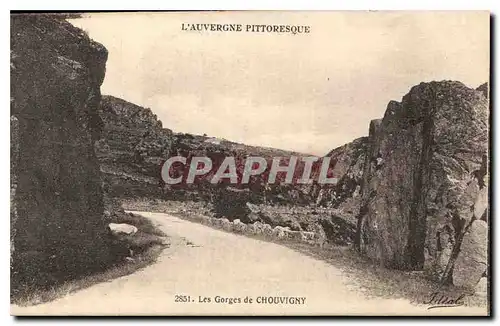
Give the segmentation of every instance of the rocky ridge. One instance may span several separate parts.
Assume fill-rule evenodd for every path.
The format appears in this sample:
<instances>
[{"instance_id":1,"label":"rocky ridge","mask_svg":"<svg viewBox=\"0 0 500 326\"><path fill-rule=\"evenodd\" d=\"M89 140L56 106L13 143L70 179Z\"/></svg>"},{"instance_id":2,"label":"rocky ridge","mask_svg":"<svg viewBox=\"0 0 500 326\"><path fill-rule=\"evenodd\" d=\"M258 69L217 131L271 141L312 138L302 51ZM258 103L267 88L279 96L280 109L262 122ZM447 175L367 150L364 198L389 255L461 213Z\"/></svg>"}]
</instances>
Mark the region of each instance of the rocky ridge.
<instances>
[{"instance_id":1,"label":"rocky ridge","mask_svg":"<svg viewBox=\"0 0 500 326\"><path fill-rule=\"evenodd\" d=\"M104 123L102 137L98 143L97 150L102 170L110 184L110 193L116 197L138 197L178 199L210 200L216 192L225 191L226 187L211 185L208 180L213 176L211 172L193 184L165 185L161 178L161 168L164 161L171 156L182 156L190 159L195 156L207 156L212 160L215 170L227 156L235 157L239 172L245 157L258 156L269 159L268 168L260 177L252 177L247 185L237 184L236 188L250 190L247 200L254 203L290 203L305 205L316 201L319 191L318 185L286 185L282 183L266 186L264 180L270 168L270 160L274 157L302 157L311 155L271 148L245 145L213 137L179 133L174 133L170 130L162 127L162 123L150 110L111 96L103 96L99 112ZM279 182L282 175L278 175Z\"/></svg>"}]
</instances>

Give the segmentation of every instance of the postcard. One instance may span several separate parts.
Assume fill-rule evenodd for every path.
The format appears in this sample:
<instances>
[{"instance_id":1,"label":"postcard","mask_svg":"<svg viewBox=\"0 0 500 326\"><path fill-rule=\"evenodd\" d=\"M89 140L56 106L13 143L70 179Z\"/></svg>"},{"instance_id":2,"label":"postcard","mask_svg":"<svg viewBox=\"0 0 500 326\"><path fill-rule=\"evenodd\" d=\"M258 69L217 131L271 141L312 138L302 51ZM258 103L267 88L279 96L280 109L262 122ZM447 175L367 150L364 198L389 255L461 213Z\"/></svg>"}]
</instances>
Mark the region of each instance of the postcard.
<instances>
[{"instance_id":1,"label":"postcard","mask_svg":"<svg viewBox=\"0 0 500 326\"><path fill-rule=\"evenodd\" d=\"M486 316L490 314L489 164L490 118L489 86L490 66L490 12L480 11L192 11L172 12L11 13L10 92L11 314L17 316Z\"/></svg>"}]
</instances>

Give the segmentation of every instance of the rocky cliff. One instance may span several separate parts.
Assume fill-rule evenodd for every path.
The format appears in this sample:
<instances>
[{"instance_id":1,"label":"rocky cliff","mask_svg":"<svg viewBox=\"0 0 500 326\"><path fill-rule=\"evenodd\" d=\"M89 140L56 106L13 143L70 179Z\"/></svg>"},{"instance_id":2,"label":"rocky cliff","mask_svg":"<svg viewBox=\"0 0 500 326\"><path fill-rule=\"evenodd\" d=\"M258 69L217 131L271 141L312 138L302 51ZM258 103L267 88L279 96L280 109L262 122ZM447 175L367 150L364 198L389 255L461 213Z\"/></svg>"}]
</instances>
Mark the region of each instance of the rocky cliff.
<instances>
[{"instance_id":1,"label":"rocky cliff","mask_svg":"<svg viewBox=\"0 0 500 326\"><path fill-rule=\"evenodd\" d=\"M358 223L357 244L360 251L390 267L408 270L425 270L441 280L468 287L474 286L487 269L487 262L488 146L488 130L489 108L484 85L480 90L470 89L460 82L445 81L439 82L422 83L412 88L401 102L391 101L382 120L371 121L362 184L362 202Z\"/></svg>"},{"instance_id":2,"label":"rocky cliff","mask_svg":"<svg viewBox=\"0 0 500 326\"><path fill-rule=\"evenodd\" d=\"M99 164L94 151L94 143L100 136L100 120L97 111L101 96L100 87L104 77L107 51L102 45L91 40L87 35L64 20L41 15L12 15L11 20L11 220L13 243L13 280L25 284L37 281L49 283L101 268L108 255L104 234L103 201Z\"/></svg>"},{"instance_id":3,"label":"rocky cliff","mask_svg":"<svg viewBox=\"0 0 500 326\"><path fill-rule=\"evenodd\" d=\"M162 123L150 110L111 96L103 96L100 106L99 114L103 122L103 131L100 139L96 146L98 158L101 164L101 169L106 182L105 186L112 197L146 197L161 198L163 194L163 185L161 181L161 168L163 161L169 157L171 150L173 138L173 134L171 130L162 127Z\"/></svg>"}]
</instances>

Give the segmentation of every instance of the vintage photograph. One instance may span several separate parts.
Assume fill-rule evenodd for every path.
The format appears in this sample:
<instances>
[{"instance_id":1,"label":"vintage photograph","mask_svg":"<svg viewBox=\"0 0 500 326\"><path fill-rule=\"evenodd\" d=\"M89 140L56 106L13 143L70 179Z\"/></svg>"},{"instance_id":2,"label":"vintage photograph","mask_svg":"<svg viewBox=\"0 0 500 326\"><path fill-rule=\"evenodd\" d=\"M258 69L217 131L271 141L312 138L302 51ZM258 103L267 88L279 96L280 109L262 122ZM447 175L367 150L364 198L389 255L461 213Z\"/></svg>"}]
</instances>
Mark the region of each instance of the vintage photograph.
<instances>
[{"instance_id":1,"label":"vintage photograph","mask_svg":"<svg viewBox=\"0 0 500 326\"><path fill-rule=\"evenodd\" d=\"M10 13L10 313L15 316L490 316L490 95L490 12L482 11L191 11L187 12L124 12Z\"/></svg>"}]
</instances>

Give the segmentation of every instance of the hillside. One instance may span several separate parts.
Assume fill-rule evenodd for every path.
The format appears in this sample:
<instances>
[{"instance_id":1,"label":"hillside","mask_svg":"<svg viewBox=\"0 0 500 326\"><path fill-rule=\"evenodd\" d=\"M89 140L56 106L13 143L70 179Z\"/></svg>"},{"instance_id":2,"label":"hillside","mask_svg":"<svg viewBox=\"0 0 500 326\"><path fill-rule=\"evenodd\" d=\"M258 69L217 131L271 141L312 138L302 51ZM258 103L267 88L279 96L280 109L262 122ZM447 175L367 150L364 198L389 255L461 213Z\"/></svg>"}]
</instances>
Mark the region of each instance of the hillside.
<instances>
[{"instance_id":1,"label":"hillside","mask_svg":"<svg viewBox=\"0 0 500 326\"><path fill-rule=\"evenodd\" d=\"M218 187L210 185L207 180L214 174L210 173L192 185L181 184L172 186L165 185L161 178L161 165L169 156L183 156L189 159L195 156L206 156L211 158L215 170L227 156L234 156L238 165L248 156L257 156L264 157L270 162L272 158L277 156L285 158L311 156L306 154L271 148L245 145L214 137L177 133L163 127L163 123L150 110L111 96L103 96L100 109L101 118L104 123L102 136L97 145L97 154L101 163L101 168L110 186L109 192L116 197L151 197L165 199L182 199L207 200ZM248 185L237 184L237 188L250 190L252 203L291 203L305 205L315 203L320 189L317 185L282 185L283 176L278 174L278 185L265 188L263 179L268 174L271 163L262 177L252 177ZM335 158L340 155L336 151ZM336 166L334 161L330 166ZM345 172L341 168L338 172Z\"/></svg>"},{"instance_id":2,"label":"hillside","mask_svg":"<svg viewBox=\"0 0 500 326\"><path fill-rule=\"evenodd\" d=\"M489 112L487 84L476 90L454 81L424 83L414 86L401 102L391 101L382 119L371 121L362 185L362 204L358 224L358 247L361 252L389 267L407 270L424 270L439 281L469 288L473 288L487 270L488 226L488 130Z\"/></svg>"}]
</instances>

